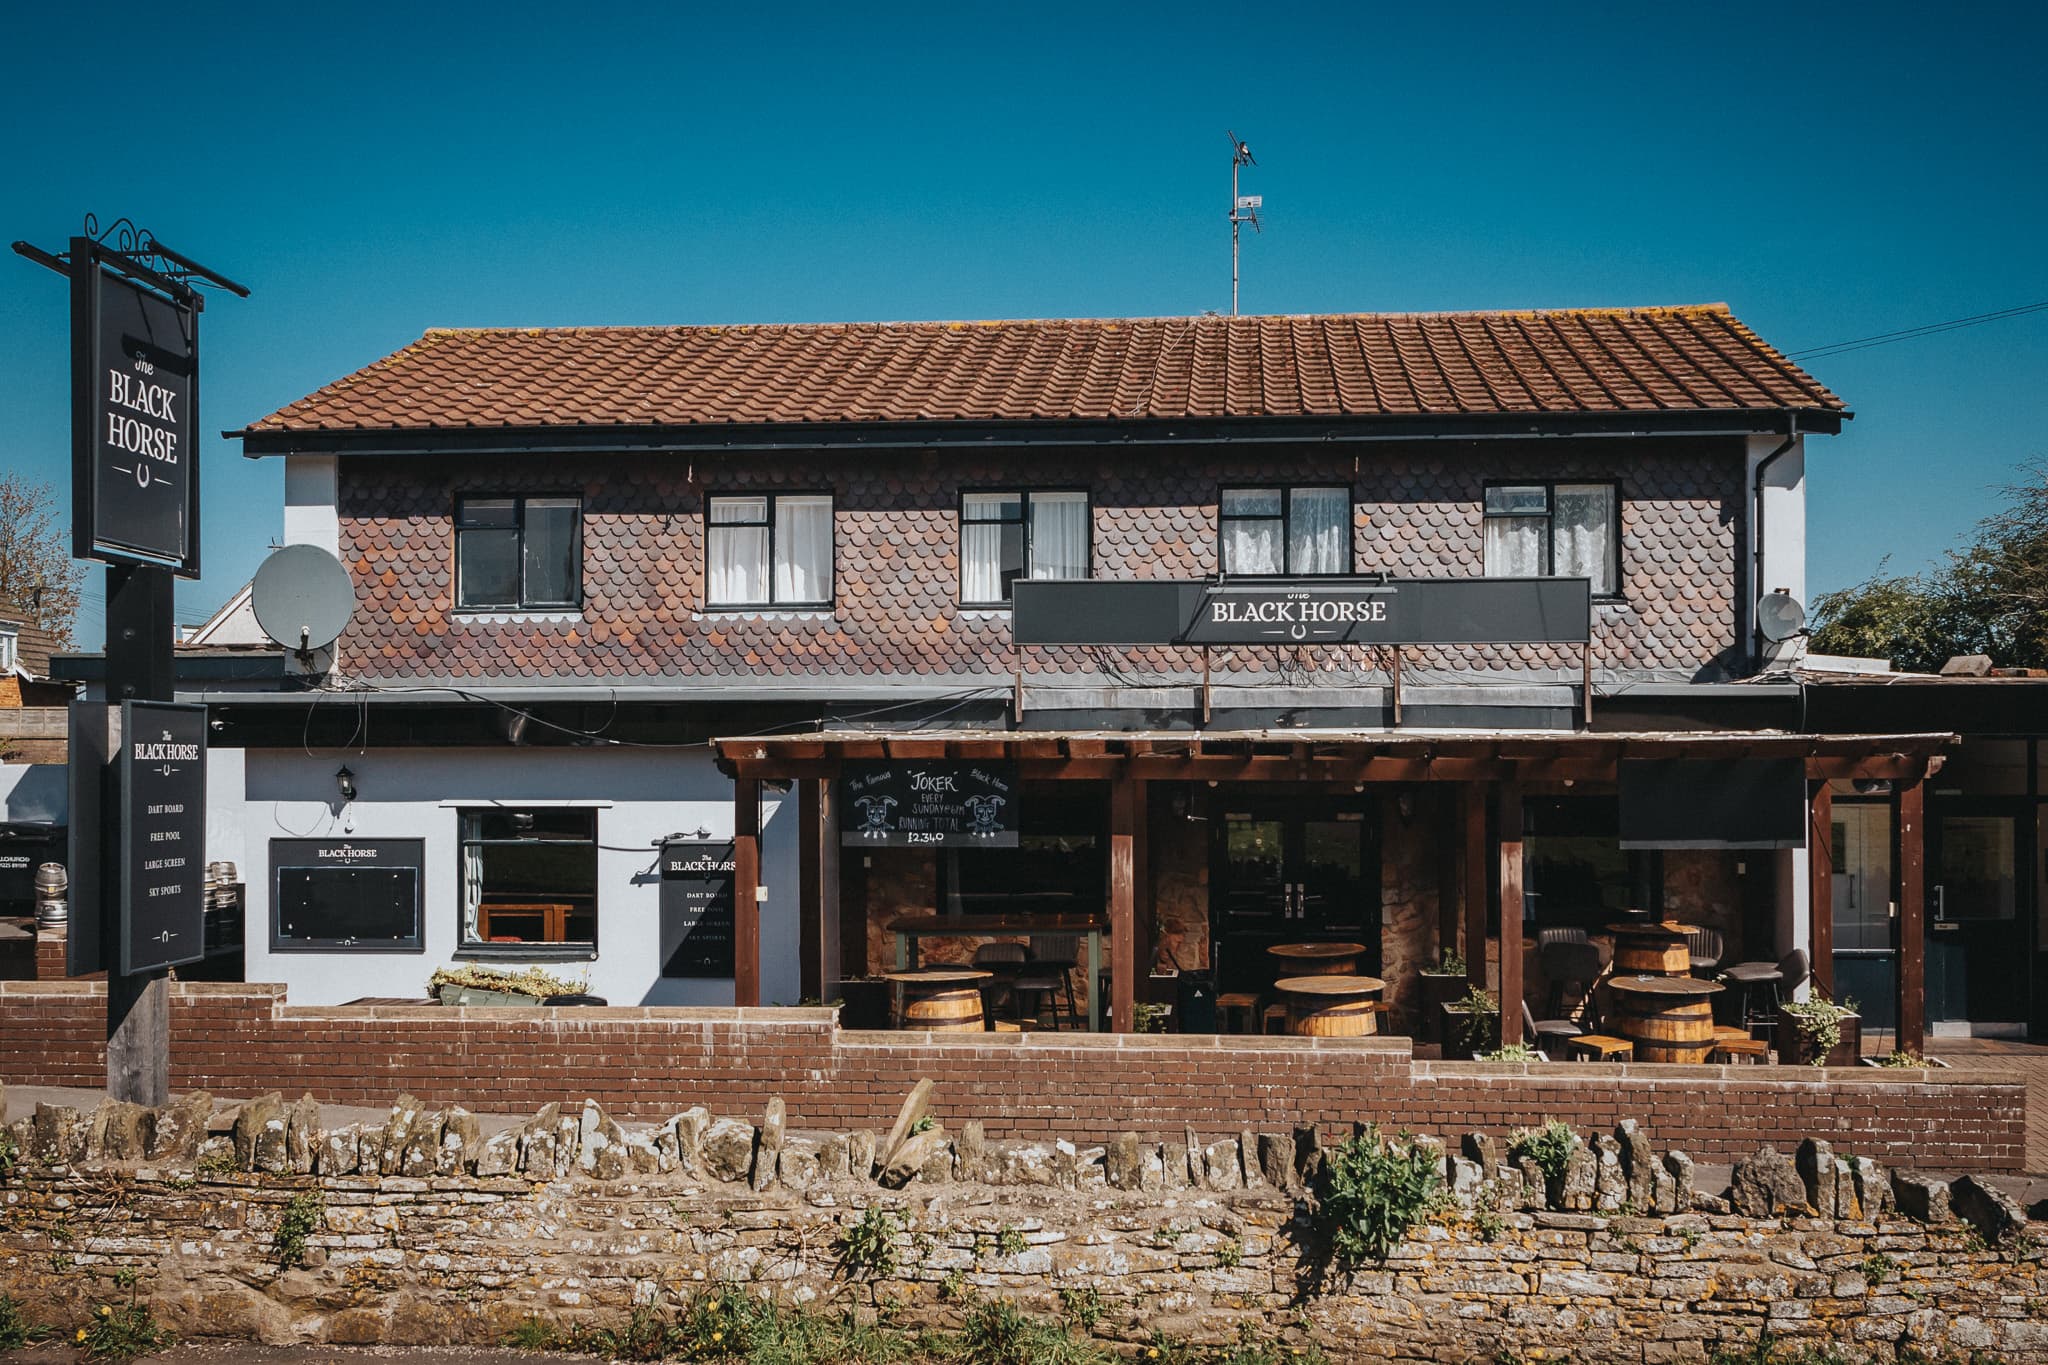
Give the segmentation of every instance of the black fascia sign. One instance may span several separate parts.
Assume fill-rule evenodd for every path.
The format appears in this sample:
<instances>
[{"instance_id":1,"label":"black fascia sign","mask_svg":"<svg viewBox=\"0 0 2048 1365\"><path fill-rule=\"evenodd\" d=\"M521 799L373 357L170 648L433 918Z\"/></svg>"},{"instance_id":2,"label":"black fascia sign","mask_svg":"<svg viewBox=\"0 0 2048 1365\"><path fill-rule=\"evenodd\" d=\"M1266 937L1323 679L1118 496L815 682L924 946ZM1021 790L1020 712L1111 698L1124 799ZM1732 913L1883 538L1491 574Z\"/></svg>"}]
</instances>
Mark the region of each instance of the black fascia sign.
<instances>
[{"instance_id":1,"label":"black fascia sign","mask_svg":"<svg viewBox=\"0 0 2048 1365\"><path fill-rule=\"evenodd\" d=\"M199 576L199 486L196 448L198 389L198 312L190 300L166 297L108 269L90 239L74 238L72 259L73 397L73 553L75 558L164 566L189 579Z\"/></svg>"},{"instance_id":2,"label":"black fascia sign","mask_svg":"<svg viewBox=\"0 0 2048 1365\"><path fill-rule=\"evenodd\" d=\"M668 978L732 978L735 973L734 918L735 859L732 841L670 841L661 848L659 896L661 976Z\"/></svg>"},{"instance_id":3,"label":"black fascia sign","mask_svg":"<svg viewBox=\"0 0 2048 1365\"><path fill-rule=\"evenodd\" d=\"M120 829L119 969L126 976L197 961L204 957L204 887L206 812L206 708L201 705L134 701L123 702L119 771Z\"/></svg>"},{"instance_id":4,"label":"black fascia sign","mask_svg":"<svg viewBox=\"0 0 2048 1365\"><path fill-rule=\"evenodd\" d=\"M1019 847L1019 782L1016 764L1002 762L895 760L845 763L841 771L841 846L1006 849Z\"/></svg>"}]
</instances>

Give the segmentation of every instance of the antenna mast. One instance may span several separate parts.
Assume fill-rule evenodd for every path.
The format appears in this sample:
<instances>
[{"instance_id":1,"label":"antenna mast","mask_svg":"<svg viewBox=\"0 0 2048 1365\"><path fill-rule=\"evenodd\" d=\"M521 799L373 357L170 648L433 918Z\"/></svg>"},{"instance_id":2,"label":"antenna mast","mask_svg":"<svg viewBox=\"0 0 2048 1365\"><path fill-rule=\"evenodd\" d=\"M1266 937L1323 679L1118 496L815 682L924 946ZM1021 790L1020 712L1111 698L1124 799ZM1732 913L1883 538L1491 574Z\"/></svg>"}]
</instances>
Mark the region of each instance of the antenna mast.
<instances>
[{"instance_id":1,"label":"antenna mast","mask_svg":"<svg viewBox=\"0 0 2048 1365\"><path fill-rule=\"evenodd\" d=\"M1231 226L1232 276L1231 316L1239 314L1239 249L1241 224L1249 223L1257 233L1262 231L1258 213L1263 201L1262 195L1244 195L1239 192L1240 168L1257 164L1246 142L1230 131L1228 135L1233 149L1232 166L1232 205L1229 217Z\"/></svg>"}]
</instances>

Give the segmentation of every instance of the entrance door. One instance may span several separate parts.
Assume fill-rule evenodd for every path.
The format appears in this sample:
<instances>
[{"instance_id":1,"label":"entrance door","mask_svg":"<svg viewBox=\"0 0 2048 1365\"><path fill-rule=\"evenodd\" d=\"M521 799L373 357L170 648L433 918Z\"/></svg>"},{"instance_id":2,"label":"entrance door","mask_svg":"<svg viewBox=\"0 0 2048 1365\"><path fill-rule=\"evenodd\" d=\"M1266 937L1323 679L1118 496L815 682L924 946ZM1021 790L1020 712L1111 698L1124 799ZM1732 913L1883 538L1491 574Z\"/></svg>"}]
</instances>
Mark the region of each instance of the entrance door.
<instances>
[{"instance_id":1,"label":"entrance door","mask_svg":"<svg viewBox=\"0 0 2048 1365\"><path fill-rule=\"evenodd\" d=\"M1951 1024L1950 1033L2024 1034L2029 1012L2029 927L2021 912L2020 870L2032 864L2022 859L2024 832L2017 811L1998 803L1954 803L1938 810L1929 828L1926 981L1928 1021Z\"/></svg>"},{"instance_id":2,"label":"entrance door","mask_svg":"<svg viewBox=\"0 0 2048 1365\"><path fill-rule=\"evenodd\" d=\"M1853 803L1839 800L1834 804L1831 842L1834 962L1834 989L1838 998L1857 1000L1866 1029L1894 1028L1896 1009L1892 843L1891 807L1887 802Z\"/></svg>"},{"instance_id":3,"label":"entrance door","mask_svg":"<svg viewBox=\"0 0 2048 1365\"><path fill-rule=\"evenodd\" d=\"M1365 944L1359 970L1374 975L1380 964L1380 875L1376 807L1367 800L1246 800L1225 795L1212 805L1211 903L1214 968L1220 990L1264 990L1273 980L1272 963L1263 950L1269 945L1286 942L1349 941Z\"/></svg>"}]
</instances>

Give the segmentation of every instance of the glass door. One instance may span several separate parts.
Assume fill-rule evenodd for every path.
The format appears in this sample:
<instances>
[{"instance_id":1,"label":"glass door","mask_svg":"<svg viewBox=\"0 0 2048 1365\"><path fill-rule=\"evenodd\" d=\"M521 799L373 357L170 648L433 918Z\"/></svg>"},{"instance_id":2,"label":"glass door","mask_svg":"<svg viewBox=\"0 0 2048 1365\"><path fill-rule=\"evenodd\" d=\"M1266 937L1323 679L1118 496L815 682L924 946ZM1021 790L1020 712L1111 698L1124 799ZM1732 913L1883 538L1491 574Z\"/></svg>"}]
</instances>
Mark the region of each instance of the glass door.
<instances>
[{"instance_id":1,"label":"glass door","mask_svg":"<svg viewBox=\"0 0 2048 1365\"><path fill-rule=\"evenodd\" d=\"M1264 948L1282 942L1349 941L1365 945L1359 970L1373 975L1380 962L1379 855L1374 807L1362 798L1340 803L1312 798L1247 798L1218 796L1212 821L1211 873L1212 961L1220 991L1264 990L1272 983L1273 968Z\"/></svg>"},{"instance_id":2,"label":"glass door","mask_svg":"<svg viewBox=\"0 0 2048 1365\"><path fill-rule=\"evenodd\" d=\"M1836 801L1830 842L1835 991L1838 998L1857 1000L1866 1029L1888 1029L1895 1026L1896 1005L1892 839L1892 812L1889 802L1855 803Z\"/></svg>"},{"instance_id":3,"label":"glass door","mask_svg":"<svg viewBox=\"0 0 2048 1365\"><path fill-rule=\"evenodd\" d=\"M2023 1032L2030 1013L2028 925L2020 912L2022 867L2031 870L2031 856L2021 859L2027 834L2017 813L1988 803L1954 803L1938 810L1929 828L1927 927L1927 1015L1930 1023L1966 1024L1969 1032Z\"/></svg>"}]
</instances>

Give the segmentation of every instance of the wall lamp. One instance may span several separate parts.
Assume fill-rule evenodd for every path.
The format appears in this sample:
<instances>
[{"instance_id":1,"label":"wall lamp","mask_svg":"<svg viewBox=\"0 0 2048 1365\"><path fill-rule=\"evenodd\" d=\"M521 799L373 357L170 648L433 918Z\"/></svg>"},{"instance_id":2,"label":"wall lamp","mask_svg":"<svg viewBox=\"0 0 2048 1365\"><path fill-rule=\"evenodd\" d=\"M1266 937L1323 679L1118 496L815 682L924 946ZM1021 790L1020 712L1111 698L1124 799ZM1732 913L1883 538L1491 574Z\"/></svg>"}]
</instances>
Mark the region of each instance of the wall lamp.
<instances>
[{"instance_id":1,"label":"wall lamp","mask_svg":"<svg viewBox=\"0 0 2048 1365\"><path fill-rule=\"evenodd\" d=\"M335 778L340 796L343 802L352 802L356 799L358 791L354 774L345 764L337 771Z\"/></svg>"}]
</instances>

